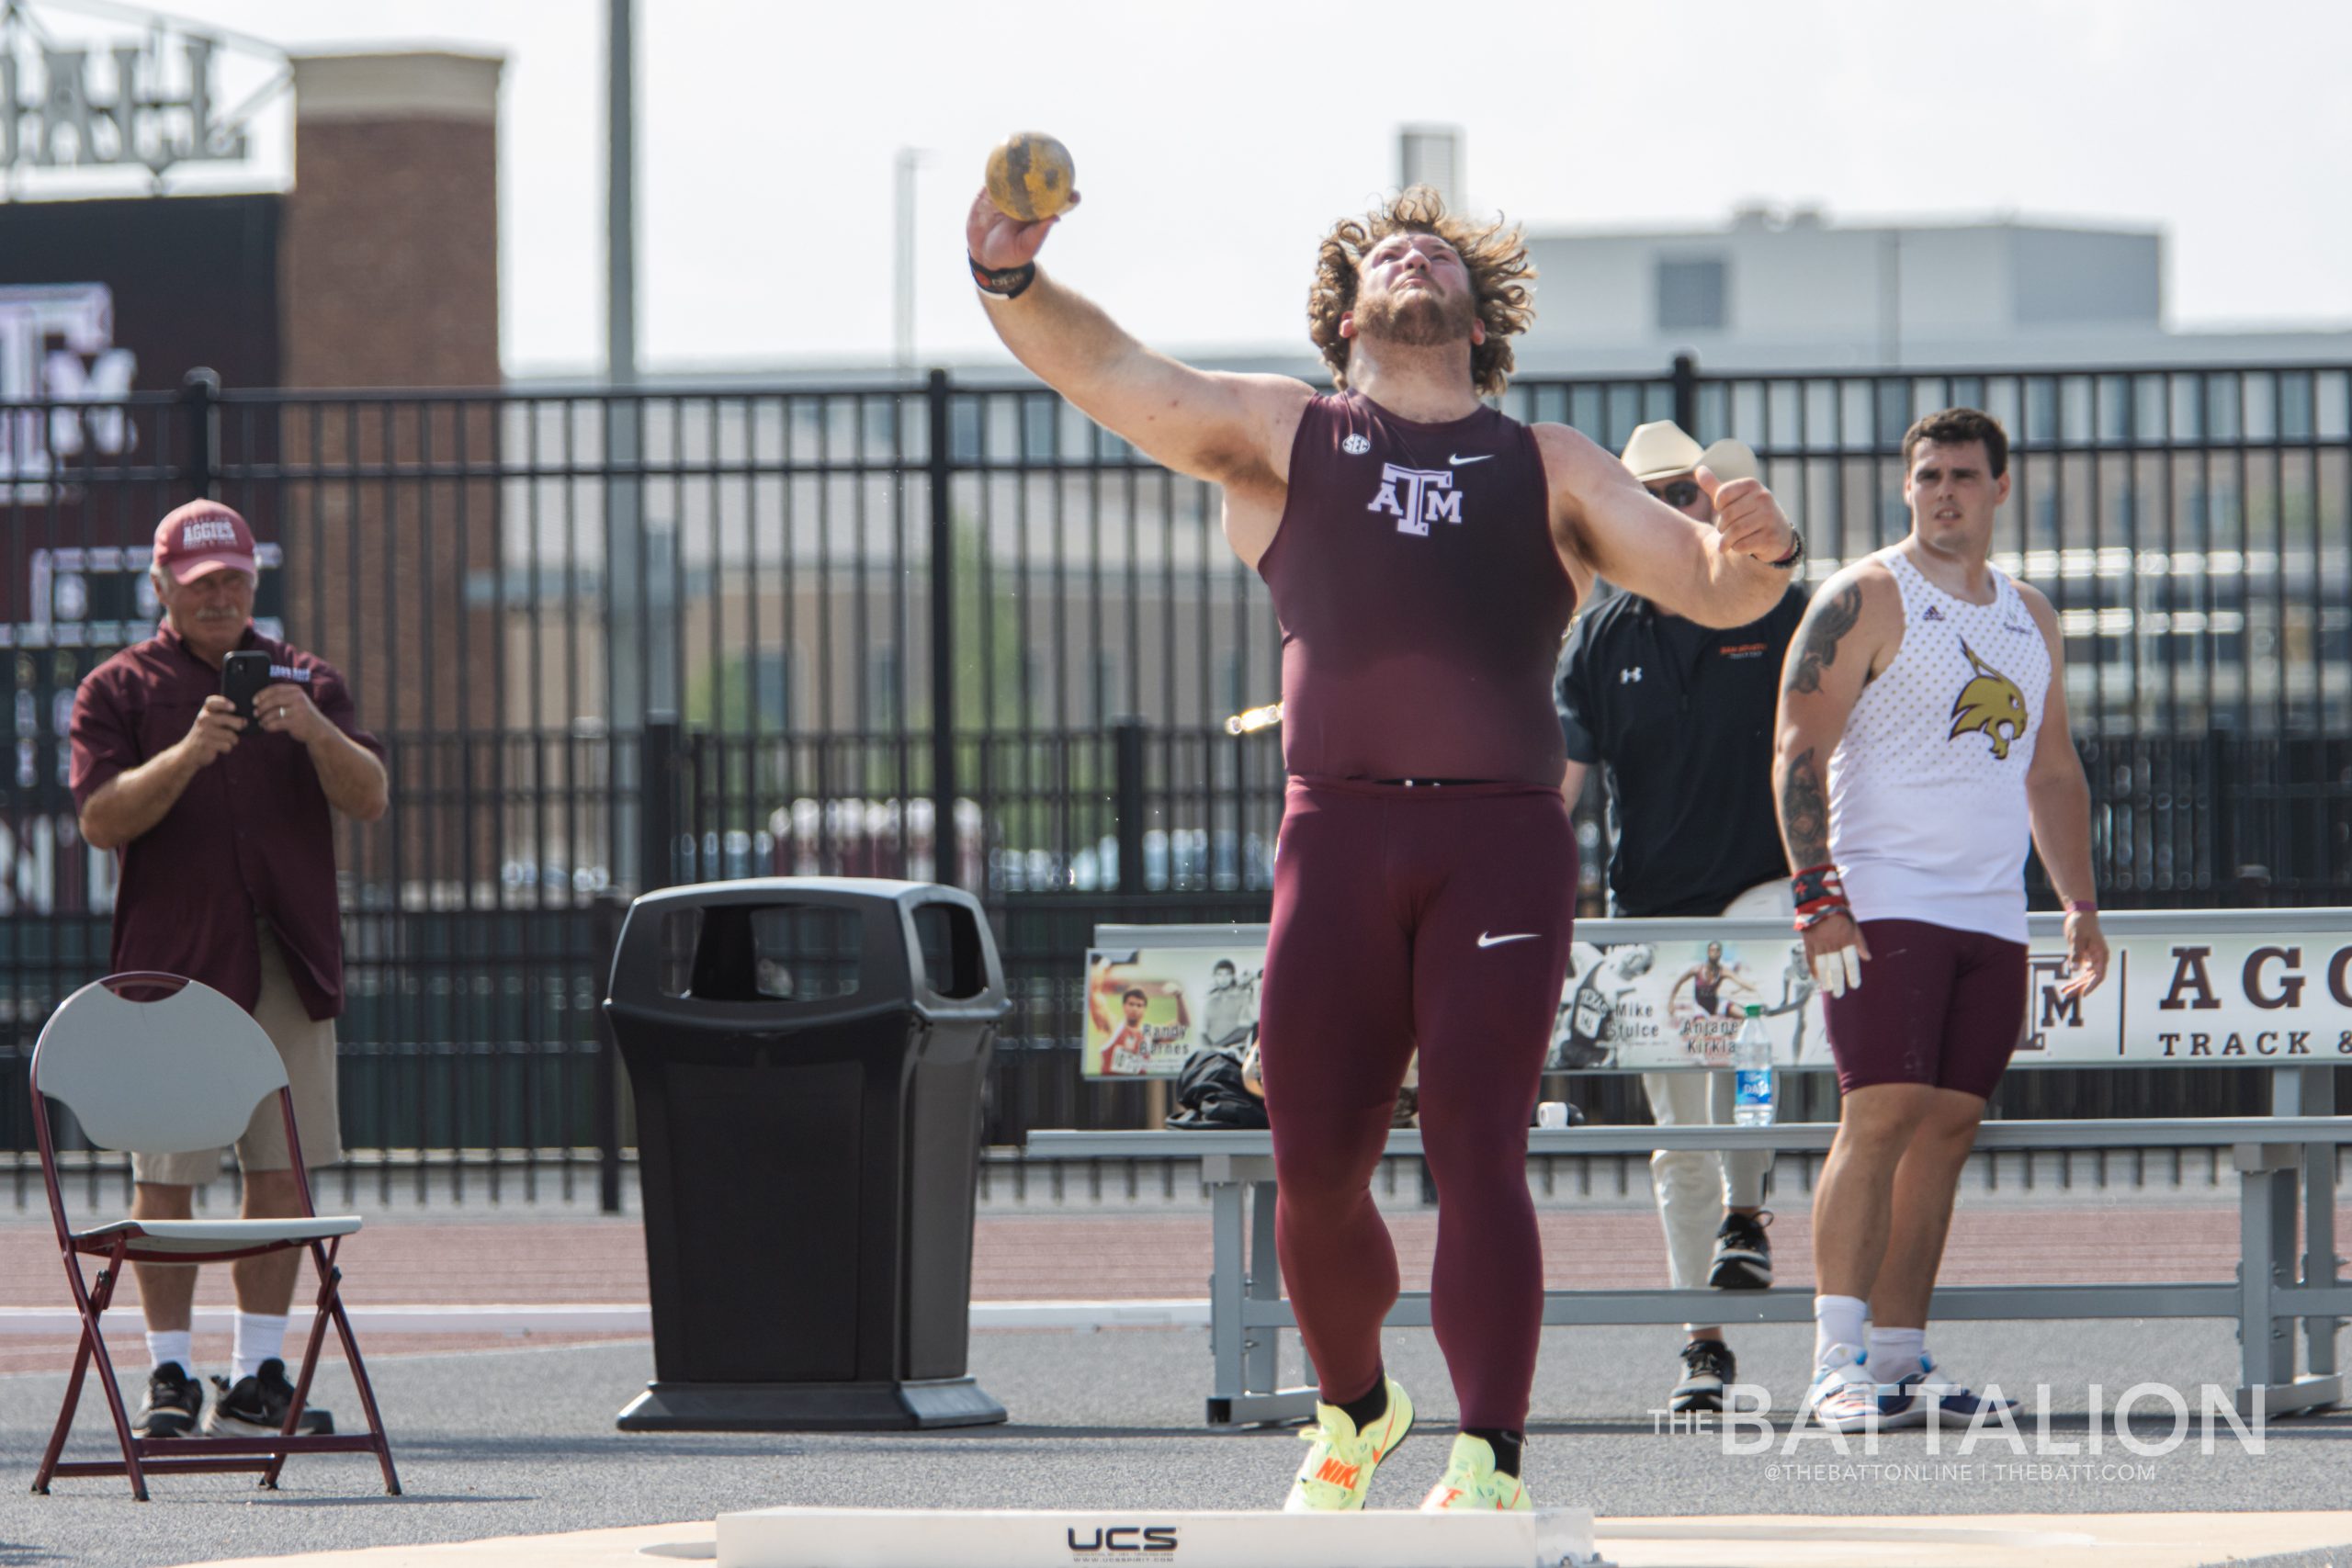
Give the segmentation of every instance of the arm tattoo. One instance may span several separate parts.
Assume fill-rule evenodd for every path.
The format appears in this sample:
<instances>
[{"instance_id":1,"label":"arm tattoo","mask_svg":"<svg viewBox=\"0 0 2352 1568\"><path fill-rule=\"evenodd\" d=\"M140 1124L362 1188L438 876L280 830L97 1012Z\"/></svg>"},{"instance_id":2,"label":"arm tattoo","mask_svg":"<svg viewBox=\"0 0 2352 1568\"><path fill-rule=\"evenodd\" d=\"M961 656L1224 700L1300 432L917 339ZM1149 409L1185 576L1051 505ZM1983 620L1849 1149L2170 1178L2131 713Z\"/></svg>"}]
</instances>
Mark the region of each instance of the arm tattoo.
<instances>
[{"instance_id":1,"label":"arm tattoo","mask_svg":"<svg viewBox=\"0 0 2352 1568\"><path fill-rule=\"evenodd\" d=\"M1822 671L1834 663L1840 640L1857 625L1862 609L1859 583L1850 583L1835 595L1810 607L1801 628L1803 642L1796 663L1789 670L1783 685L1787 691L1811 694L1820 689Z\"/></svg>"},{"instance_id":2,"label":"arm tattoo","mask_svg":"<svg viewBox=\"0 0 2352 1568\"><path fill-rule=\"evenodd\" d=\"M1822 779L1815 761L1815 750L1809 748L1790 761L1781 790L1781 820L1791 864L1800 868L1821 864L1830 859L1827 842L1827 810Z\"/></svg>"}]
</instances>

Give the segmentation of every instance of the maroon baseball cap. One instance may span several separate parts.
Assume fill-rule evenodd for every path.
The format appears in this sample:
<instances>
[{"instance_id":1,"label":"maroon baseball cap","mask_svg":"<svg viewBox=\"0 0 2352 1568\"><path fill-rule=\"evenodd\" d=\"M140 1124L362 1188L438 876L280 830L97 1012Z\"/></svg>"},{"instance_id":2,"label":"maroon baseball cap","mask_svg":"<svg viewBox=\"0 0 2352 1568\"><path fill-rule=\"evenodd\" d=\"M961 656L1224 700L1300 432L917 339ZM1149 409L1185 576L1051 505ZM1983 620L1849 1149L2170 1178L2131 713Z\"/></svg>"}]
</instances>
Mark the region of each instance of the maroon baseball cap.
<instances>
[{"instance_id":1,"label":"maroon baseball cap","mask_svg":"<svg viewBox=\"0 0 2352 1568\"><path fill-rule=\"evenodd\" d=\"M157 526L154 537L154 565L169 573L175 583L185 584L206 573L225 567L258 578L254 541L247 523L235 510L209 499L190 502L165 514Z\"/></svg>"}]
</instances>

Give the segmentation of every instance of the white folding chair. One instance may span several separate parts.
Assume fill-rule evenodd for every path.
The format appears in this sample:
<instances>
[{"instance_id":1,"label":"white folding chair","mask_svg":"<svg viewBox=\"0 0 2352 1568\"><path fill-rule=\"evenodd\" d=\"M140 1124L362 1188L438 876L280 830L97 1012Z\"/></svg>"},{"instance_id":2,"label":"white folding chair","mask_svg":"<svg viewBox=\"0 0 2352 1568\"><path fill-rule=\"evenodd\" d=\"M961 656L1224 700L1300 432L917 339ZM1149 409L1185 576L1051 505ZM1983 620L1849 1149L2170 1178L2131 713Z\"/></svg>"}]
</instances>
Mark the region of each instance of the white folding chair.
<instances>
[{"instance_id":1,"label":"white folding chair","mask_svg":"<svg viewBox=\"0 0 2352 1568\"><path fill-rule=\"evenodd\" d=\"M32 1490L45 1495L54 1476L128 1475L135 1498L147 1500L147 1473L258 1471L263 1487L274 1487L286 1457L296 1452L374 1452L389 1494L401 1491L370 1382L341 1299L335 1257L341 1238L361 1229L358 1216L315 1215L284 1066L272 1042L253 1017L218 991L178 976L130 972L83 987L58 1008L40 1034L30 1068L33 1116L43 1177L65 1269L82 1322L81 1339L62 1409ZM320 1283L316 1311L283 1429L272 1438L136 1438L101 1331L101 1320L130 1262L190 1264L230 1260L298 1247L309 1248ZM68 1106L93 1144L112 1149L169 1154L220 1147L238 1140L262 1098L278 1097L303 1215L280 1219L122 1220L77 1232L67 1220L47 1100ZM296 1435L329 1320L338 1332L367 1418L367 1431L335 1435ZM121 1447L120 1461L59 1462L92 1360ZM94 1281L84 1279L83 1256L105 1259Z\"/></svg>"}]
</instances>

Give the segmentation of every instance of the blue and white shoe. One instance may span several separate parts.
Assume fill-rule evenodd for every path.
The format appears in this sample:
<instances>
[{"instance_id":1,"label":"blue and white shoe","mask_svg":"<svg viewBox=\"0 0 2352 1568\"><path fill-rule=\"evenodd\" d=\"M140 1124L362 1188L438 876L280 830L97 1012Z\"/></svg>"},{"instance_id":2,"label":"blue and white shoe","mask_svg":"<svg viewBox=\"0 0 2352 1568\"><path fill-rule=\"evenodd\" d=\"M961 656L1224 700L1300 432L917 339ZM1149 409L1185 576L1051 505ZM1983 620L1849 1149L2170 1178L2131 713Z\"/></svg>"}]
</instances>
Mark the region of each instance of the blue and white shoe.
<instances>
[{"instance_id":1,"label":"blue and white shoe","mask_svg":"<svg viewBox=\"0 0 2352 1568\"><path fill-rule=\"evenodd\" d=\"M1820 1421L1826 1403L1852 1388L1873 1392L1876 1386L1864 1369L1865 1352L1854 1347L1836 1344L1826 1353L1800 1404L1800 1415Z\"/></svg>"},{"instance_id":2,"label":"blue and white shoe","mask_svg":"<svg viewBox=\"0 0 2352 1568\"><path fill-rule=\"evenodd\" d=\"M1983 1416L1996 1416L2017 1410L2017 1402L2004 1397L1985 1397L1943 1375L1931 1356L1923 1354L1919 1370L1905 1377L1890 1388L1881 1387L1879 1425L1883 1428L1928 1426L1931 1420L1968 1424Z\"/></svg>"},{"instance_id":3,"label":"blue and white shoe","mask_svg":"<svg viewBox=\"0 0 2352 1568\"><path fill-rule=\"evenodd\" d=\"M1922 1427L1948 1420L1962 1424L2017 1409L2016 1402L2004 1398L1989 1399L1939 1373L1931 1357L1923 1356L1920 1366L1892 1384L1865 1380L1849 1382L1824 1398L1814 1415L1823 1427L1843 1433Z\"/></svg>"}]
</instances>

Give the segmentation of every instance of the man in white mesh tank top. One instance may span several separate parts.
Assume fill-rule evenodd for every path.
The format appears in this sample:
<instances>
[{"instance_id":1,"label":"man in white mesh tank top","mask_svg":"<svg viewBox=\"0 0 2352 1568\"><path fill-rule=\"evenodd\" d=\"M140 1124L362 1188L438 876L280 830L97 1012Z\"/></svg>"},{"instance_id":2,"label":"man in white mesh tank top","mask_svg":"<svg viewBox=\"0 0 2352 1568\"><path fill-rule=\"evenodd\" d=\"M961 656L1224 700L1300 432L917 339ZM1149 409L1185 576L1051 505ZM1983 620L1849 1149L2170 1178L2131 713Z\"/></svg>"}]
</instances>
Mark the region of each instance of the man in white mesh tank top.
<instances>
[{"instance_id":1,"label":"man in white mesh tank top","mask_svg":"<svg viewBox=\"0 0 2352 1568\"><path fill-rule=\"evenodd\" d=\"M1911 533L1898 544L1848 565L1815 592L1782 678L1773 779L1808 959L1822 987L1842 1096L1839 1128L1815 1197L1816 1360L1805 1406L1822 1424L1843 1431L1973 1418L1989 1402L1939 1371L1924 1341L1928 1310L1960 1177L1986 1103L2024 1030L2028 996L2024 864L2030 839L2066 910L2067 995L2084 995L2103 979L2109 956L2095 908L2087 784L2067 728L2061 629L2048 599L1990 564L1995 514L2008 494L2007 436L1997 422L1977 410L1952 409L1920 419L1903 441Z\"/></svg>"}]
</instances>

